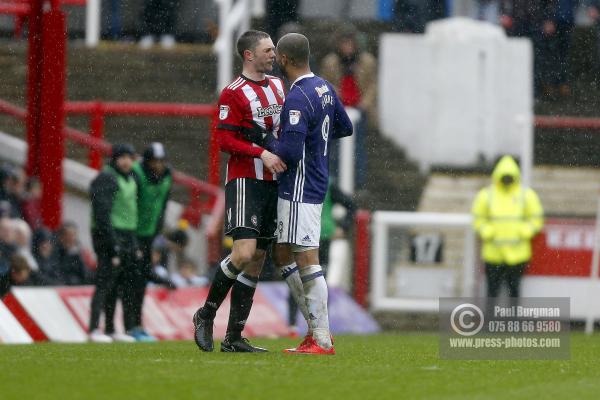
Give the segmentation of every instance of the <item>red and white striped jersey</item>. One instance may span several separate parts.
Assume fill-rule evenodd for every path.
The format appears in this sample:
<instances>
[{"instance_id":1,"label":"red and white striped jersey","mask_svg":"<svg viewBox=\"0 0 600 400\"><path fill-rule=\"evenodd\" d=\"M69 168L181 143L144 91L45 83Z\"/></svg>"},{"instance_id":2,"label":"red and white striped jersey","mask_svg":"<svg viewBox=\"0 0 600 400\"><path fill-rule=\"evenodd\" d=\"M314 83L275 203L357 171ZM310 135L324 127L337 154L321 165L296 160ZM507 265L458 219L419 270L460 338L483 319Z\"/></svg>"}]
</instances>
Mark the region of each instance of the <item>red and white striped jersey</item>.
<instances>
[{"instance_id":1,"label":"red and white striped jersey","mask_svg":"<svg viewBox=\"0 0 600 400\"><path fill-rule=\"evenodd\" d=\"M227 166L227 182L237 178L251 178L261 180L275 180L274 175L264 167L260 155L264 149L244 139L241 130L246 129L251 129L255 124L268 131L277 134L280 122L280 115L284 100L284 86L281 79L268 75L265 80L257 82L241 75L222 91L218 104L219 110L217 132L222 150L230 154Z\"/></svg>"}]
</instances>

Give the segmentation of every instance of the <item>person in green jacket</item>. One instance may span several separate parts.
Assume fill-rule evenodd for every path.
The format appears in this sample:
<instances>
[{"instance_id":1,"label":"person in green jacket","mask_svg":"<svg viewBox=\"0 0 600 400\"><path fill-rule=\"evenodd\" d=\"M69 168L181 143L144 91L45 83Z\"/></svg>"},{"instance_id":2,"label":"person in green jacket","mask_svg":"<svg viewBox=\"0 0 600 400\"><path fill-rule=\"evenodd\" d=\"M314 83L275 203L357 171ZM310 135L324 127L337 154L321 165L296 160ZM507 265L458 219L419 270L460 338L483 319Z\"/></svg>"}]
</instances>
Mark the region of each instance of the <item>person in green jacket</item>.
<instances>
[{"instance_id":1,"label":"person in green jacket","mask_svg":"<svg viewBox=\"0 0 600 400\"><path fill-rule=\"evenodd\" d=\"M537 194L532 189L522 186L520 180L520 170L514 159L508 155L501 158L497 164L492 174L492 184L480 190L475 199L472 206L473 226L482 241L481 256L484 261L488 292L488 309L494 305L502 284L506 282L513 306L517 304L520 293L520 281L532 255L531 242L533 238L543 227L543 209Z\"/></svg>"},{"instance_id":2,"label":"person in green jacket","mask_svg":"<svg viewBox=\"0 0 600 400\"><path fill-rule=\"evenodd\" d=\"M162 231L166 208L173 182L171 169L167 163L167 158L163 143L153 142L144 151L141 162L133 163L133 174L138 186L137 202L138 214L137 240L143 255L141 262L137 264L133 277L131 299L133 311L129 320L125 321L125 327L129 335L133 336L137 341L151 341L156 340L143 329L142 320L142 311L146 285L149 280L171 287L175 287L170 280L159 277L152 273L151 259L152 245L157 235Z\"/></svg>"},{"instance_id":3,"label":"person in green jacket","mask_svg":"<svg viewBox=\"0 0 600 400\"><path fill-rule=\"evenodd\" d=\"M136 234L138 226L137 197L137 185L132 174L135 150L130 144L117 144L113 146L110 164L104 168L92 182L89 191L92 212L91 233L94 250L97 256L98 264L96 274L95 289L92 299L89 329L91 342L134 341L130 335L115 333L113 324L114 310L119 290L127 290L131 272L141 255L138 248ZM99 329L99 321L101 312L105 312L106 329L104 335ZM125 320L131 314L131 308L129 302L123 302Z\"/></svg>"}]
</instances>

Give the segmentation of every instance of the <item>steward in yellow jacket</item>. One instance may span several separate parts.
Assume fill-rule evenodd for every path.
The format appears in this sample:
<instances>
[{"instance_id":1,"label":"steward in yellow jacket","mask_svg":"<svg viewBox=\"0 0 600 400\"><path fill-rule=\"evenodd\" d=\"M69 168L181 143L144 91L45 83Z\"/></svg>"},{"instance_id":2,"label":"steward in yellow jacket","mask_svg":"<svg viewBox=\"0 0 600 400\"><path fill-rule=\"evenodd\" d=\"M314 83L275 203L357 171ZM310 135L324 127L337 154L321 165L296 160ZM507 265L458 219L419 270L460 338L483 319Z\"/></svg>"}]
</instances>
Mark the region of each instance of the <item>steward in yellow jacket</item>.
<instances>
[{"instance_id":1,"label":"steward in yellow jacket","mask_svg":"<svg viewBox=\"0 0 600 400\"><path fill-rule=\"evenodd\" d=\"M488 285L488 297L493 298L498 296L499 290L503 281L507 281L510 297L518 298L520 281L527 264L531 258L531 239L543 228L543 210L538 196L532 189L523 187L520 182L520 170L514 159L510 156L504 156L499 161L492 174L492 184L479 192L474 201L472 208L472 213L474 218L473 225L482 241L482 248L481 255L486 267L486 274Z\"/></svg>"}]
</instances>

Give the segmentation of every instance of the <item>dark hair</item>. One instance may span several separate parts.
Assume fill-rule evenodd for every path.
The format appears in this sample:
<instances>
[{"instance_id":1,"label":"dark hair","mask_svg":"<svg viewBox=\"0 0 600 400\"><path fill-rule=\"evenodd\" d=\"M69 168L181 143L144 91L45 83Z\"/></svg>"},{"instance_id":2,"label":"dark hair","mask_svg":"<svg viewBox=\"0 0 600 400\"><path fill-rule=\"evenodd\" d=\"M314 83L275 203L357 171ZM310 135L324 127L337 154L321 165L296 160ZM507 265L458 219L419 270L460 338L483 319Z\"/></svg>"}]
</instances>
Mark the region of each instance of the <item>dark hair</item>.
<instances>
[{"instance_id":1,"label":"dark hair","mask_svg":"<svg viewBox=\"0 0 600 400\"><path fill-rule=\"evenodd\" d=\"M168 240L182 247L186 247L188 243L189 239L188 235L187 234L184 230L178 229L171 232L166 235L167 240Z\"/></svg>"},{"instance_id":2,"label":"dark hair","mask_svg":"<svg viewBox=\"0 0 600 400\"><path fill-rule=\"evenodd\" d=\"M69 229L73 229L78 230L78 227L76 223L72 221L64 221L62 225L59 227L58 232L57 232L59 236L61 236Z\"/></svg>"},{"instance_id":3,"label":"dark hair","mask_svg":"<svg viewBox=\"0 0 600 400\"><path fill-rule=\"evenodd\" d=\"M31 267L28 262L26 258L22 255L17 253L14 253L10 258L10 267L11 271L19 273L20 272L26 271L30 272L31 271Z\"/></svg>"},{"instance_id":4,"label":"dark hair","mask_svg":"<svg viewBox=\"0 0 600 400\"><path fill-rule=\"evenodd\" d=\"M260 41L260 40L270 38L270 36L266 32L254 30L249 30L240 36L237 42L237 51L241 58L244 59L244 51L247 50L254 51Z\"/></svg>"},{"instance_id":5,"label":"dark hair","mask_svg":"<svg viewBox=\"0 0 600 400\"><path fill-rule=\"evenodd\" d=\"M283 36L277 43L277 52L281 55L286 55L292 64L296 66L305 66L309 64L310 50L309 41L304 35L297 33L290 33Z\"/></svg>"}]
</instances>

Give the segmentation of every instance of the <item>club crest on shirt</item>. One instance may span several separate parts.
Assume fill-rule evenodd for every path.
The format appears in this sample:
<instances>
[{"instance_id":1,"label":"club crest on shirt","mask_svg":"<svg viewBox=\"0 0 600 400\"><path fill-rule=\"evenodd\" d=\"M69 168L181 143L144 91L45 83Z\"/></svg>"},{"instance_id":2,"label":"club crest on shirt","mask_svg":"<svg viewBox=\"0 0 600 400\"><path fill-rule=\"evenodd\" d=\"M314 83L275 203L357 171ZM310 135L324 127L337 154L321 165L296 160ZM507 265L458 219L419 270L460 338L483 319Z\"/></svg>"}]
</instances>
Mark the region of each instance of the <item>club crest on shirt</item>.
<instances>
[{"instance_id":1,"label":"club crest on shirt","mask_svg":"<svg viewBox=\"0 0 600 400\"><path fill-rule=\"evenodd\" d=\"M301 115L301 112L298 110L290 110L289 113L290 124L292 125L296 125L299 123Z\"/></svg>"},{"instance_id":2,"label":"club crest on shirt","mask_svg":"<svg viewBox=\"0 0 600 400\"><path fill-rule=\"evenodd\" d=\"M230 110L229 106L225 105L221 105L219 108L219 119L221 120L225 120L228 116L229 110Z\"/></svg>"},{"instance_id":3,"label":"club crest on shirt","mask_svg":"<svg viewBox=\"0 0 600 400\"><path fill-rule=\"evenodd\" d=\"M256 215L252 215L251 220L252 224L255 226L257 226L258 222L257 217Z\"/></svg>"}]
</instances>

